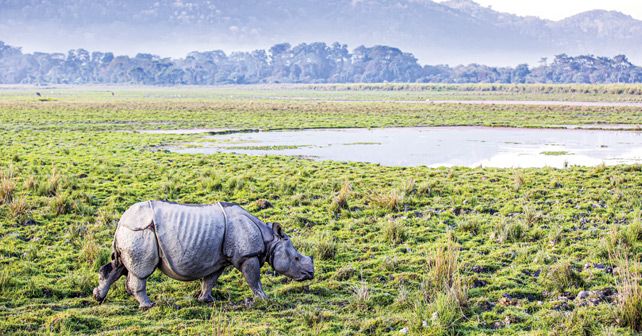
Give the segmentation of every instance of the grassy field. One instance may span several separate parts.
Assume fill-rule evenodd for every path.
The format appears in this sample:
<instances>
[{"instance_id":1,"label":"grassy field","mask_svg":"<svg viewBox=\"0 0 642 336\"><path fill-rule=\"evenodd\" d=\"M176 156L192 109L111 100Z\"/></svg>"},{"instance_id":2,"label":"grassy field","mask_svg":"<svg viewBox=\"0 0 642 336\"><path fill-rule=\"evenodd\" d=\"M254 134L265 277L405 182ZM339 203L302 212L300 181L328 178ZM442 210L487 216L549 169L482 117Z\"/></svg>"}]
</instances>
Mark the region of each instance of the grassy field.
<instances>
[{"instance_id":1,"label":"grassy field","mask_svg":"<svg viewBox=\"0 0 642 336\"><path fill-rule=\"evenodd\" d=\"M537 100L598 102L602 101L617 102L642 102L642 85L636 84L582 85L551 84L391 84L288 84L252 85L209 87L189 86L169 88L165 87L107 86L73 86L57 85L39 87L8 85L0 85L0 95L4 99L33 100L36 92L41 93L41 100L71 98L77 101L81 100L93 102L99 101L140 100L182 101L219 100L254 99L287 100L352 100L361 101L384 100L411 101L442 100Z\"/></svg>"},{"instance_id":2,"label":"grassy field","mask_svg":"<svg viewBox=\"0 0 642 336\"><path fill-rule=\"evenodd\" d=\"M441 335L460 334L603 335L632 334L642 330L642 288L640 284L642 241L642 165L525 169L390 167L358 163L318 162L288 157L223 154L184 155L158 150L159 146L198 139L197 135L149 134L135 131L147 129L204 128L267 129L322 127L372 127L438 125L476 125L530 127L600 123L641 124L641 108L588 107L423 105L396 103L314 101L328 98L324 92L297 88L48 88L1 88L0 94L0 334L126 334L377 335L382 334ZM134 299L125 293L123 279L114 284L105 304L98 305L91 296L99 267L109 259L111 241L119 216L131 204L149 198L188 203L237 202L265 221L280 222L302 252L315 256L316 279L301 284L273 274L266 264L261 275L269 301L254 301L239 271L229 269L214 290L215 304L208 306L195 301L199 282L178 282L156 272L150 279L147 290L157 307L140 312ZM357 91L341 90L345 97L416 94L410 91ZM633 100L628 93L605 93L595 99ZM575 93L556 92L557 99L578 100ZM302 90L308 99L292 100L269 97L299 96ZM524 95L512 92L510 99L523 99ZM33 95L39 89L44 98Z\"/></svg>"}]
</instances>

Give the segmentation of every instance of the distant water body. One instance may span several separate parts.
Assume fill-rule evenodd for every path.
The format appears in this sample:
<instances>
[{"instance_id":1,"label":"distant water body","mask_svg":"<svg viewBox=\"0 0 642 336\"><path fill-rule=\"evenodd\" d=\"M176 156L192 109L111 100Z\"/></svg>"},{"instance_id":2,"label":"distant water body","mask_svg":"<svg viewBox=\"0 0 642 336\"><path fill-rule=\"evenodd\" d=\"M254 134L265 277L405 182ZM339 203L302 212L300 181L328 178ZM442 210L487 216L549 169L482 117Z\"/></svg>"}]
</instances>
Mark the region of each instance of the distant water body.
<instances>
[{"instance_id":1,"label":"distant water body","mask_svg":"<svg viewBox=\"0 0 642 336\"><path fill-rule=\"evenodd\" d=\"M314 129L223 134L206 137L212 142L186 147L175 146L169 150L180 153L237 153L255 155L289 155L321 160L367 162L390 166L424 166L435 167L444 166L491 167L563 167L569 165L594 166L604 163L608 165L642 163L642 131L628 131L572 129L535 129L476 127L412 127L407 128L349 129Z\"/></svg>"}]
</instances>

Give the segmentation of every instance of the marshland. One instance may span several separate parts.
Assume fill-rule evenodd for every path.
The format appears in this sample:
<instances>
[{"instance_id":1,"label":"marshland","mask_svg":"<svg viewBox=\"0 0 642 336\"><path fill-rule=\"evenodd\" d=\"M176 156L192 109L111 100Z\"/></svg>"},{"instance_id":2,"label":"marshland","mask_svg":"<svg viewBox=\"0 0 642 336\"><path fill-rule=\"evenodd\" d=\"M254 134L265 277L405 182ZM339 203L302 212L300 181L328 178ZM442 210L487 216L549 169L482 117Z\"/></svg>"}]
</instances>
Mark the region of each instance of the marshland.
<instances>
[{"instance_id":1,"label":"marshland","mask_svg":"<svg viewBox=\"0 0 642 336\"><path fill-rule=\"evenodd\" d=\"M634 105L466 104L430 101L471 100L598 102L640 102L640 85L354 85L276 85L173 88L145 87L2 86L0 94L0 334L127 334L303 335L455 334L610 335L642 332L642 288L640 284L642 241L642 162L636 157L624 164L595 162L533 168L501 168L455 165L429 167L419 164L402 165L313 159L279 153L309 143L278 144L257 155L223 152L179 153L169 149L179 146L198 148L212 140L200 132L175 132L196 129L232 138L281 131L327 129L398 130L413 127L472 126L528 132L573 131L560 128L588 125L609 137L615 124L638 142L629 149L639 151L642 108ZM211 305L196 302L199 283L174 281L156 272L149 278L148 293L157 306L142 312L125 290L123 279L115 283L106 301L99 306L92 297L99 267L109 261L112 238L120 215L132 204L149 198L184 203L236 202L266 222L279 222L301 252L315 257L315 279L296 283L263 266L262 279L269 300L254 300L240 272L231 269L221 276ZM555 147L536 152L545 157L572 157L574 153ZM378 140L364 136L345 142L364 147L377 146ZM259 144L227 142L237 152Z\"/></svg>"}]
</instances>

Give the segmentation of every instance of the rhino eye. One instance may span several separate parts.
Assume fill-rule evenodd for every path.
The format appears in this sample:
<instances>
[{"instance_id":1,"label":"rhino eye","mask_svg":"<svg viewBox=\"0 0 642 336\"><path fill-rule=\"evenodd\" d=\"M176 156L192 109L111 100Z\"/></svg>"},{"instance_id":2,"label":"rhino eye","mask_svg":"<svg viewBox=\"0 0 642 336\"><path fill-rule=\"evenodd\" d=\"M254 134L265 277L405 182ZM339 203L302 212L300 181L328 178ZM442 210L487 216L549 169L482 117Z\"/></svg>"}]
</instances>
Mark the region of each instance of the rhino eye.
<instances>
[{"instance_id":1,"label":"rhino eye","mask_svg":"<svg viewBox=\"0 0 642 336\"><path fill-rule=\"evenodd\" d=\"M295 261L299 261L301 259L298 257L299 256L295 257Z\"/></svg>"}]
</instances>

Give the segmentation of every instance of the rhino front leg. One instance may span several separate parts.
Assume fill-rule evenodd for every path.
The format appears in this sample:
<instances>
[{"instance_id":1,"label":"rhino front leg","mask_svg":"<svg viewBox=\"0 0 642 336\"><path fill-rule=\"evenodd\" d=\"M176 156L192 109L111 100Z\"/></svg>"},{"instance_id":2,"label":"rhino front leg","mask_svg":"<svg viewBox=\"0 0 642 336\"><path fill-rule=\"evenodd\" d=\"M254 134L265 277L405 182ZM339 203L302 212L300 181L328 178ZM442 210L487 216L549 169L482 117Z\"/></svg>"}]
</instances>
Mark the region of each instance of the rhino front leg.
<instances>
[{"instance_id":1,"label":"rhino front leg","mask_svg":"<svg viewBox=\"0 0 642 336\"><path fill-rule=\"evenodd\" d=\"M213 273L205 277L201 281L201 291L199 296L197 300L204 303L209 303L215 301L211 293L213 287L216 283L218 279L223 272L224 268L221 268L220 270Z\"/></svg>"},{"instance_id":2,"label":"rhino front leg","mask_svg":"<svg viewBox=\"0 0 642 336\"><path fill-rule=\"evenodd\" d=\"M267 296L264 292L260 280L260 263L257 257L248 259L241 265L240 270L243 274L249 286L253 292L254 296L263 299L267 299Z\"/></svg>"},{"instance_id":3,"label":"rhino front leg","mask_svg":"<svg viewBox=\"0 0 642 336\"><path fill-rule=\"evenodd\" d=\"M152 308L155 304L149 298L146 292L146 278L144 279L138 277L133 274L129 274L127 278L127 282L128 292L132 293L136 299L139 303L139 308L144 309Z\"/></svg>"}]
</instances>

